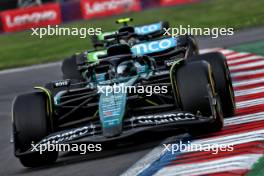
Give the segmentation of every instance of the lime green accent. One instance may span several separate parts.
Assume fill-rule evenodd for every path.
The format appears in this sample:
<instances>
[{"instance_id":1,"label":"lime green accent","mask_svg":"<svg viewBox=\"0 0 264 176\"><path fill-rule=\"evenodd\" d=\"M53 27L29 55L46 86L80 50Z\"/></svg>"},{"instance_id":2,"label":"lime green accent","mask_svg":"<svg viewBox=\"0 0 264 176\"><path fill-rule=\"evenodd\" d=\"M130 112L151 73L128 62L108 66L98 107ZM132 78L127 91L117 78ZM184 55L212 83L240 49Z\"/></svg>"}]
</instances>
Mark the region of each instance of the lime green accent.
<instances>
[{"instance_id":1,"label":"lime green accent","mask_svg":"<svg viewBox=\"0 0 264 176\"><path fill-rule=\"evenodd\" d=\"M145 99L144 97L140 96L138 97L140 98L144 98L145 100L145 101L155 106L160 105L155 102L148 99Z\"/></svg>"},{"instance_id":2,"label":"lime green accent","mask_svg":"<svg viewBox=\"0 0 264 176\"><path fill-rule=\"evenodd\" d=\"M48 97L49 112L49 116L51 117L53 110L52 106L53 104L52 105L53 100L52 102L52 97L50 91L47 89L43 87L38 87L38 86L33 88L38 89L44 92Z\"/></svg>"},{"instance_id":3,"label":"lime green accent","mask_svg":"<svg viewBox=\"0 0 264 176\"><path fill-rule=\"evenodd\" d=\"M257 42L249 43L236 46L230 48L232 49L239 52L248 52L256 54L263 55L264 57L264 41L259 41Z\"/></svg>"},{"instance_id":4,"label":"lime green accent","mask_svg":"<svg viewBox=\"0 0 264 176\"><path fill-rule=\"evenodd\" d=\"M98 110L94 113L93 118L95 118L99 111L99 109L96 109Z\"/></svg>"},{"instance_id":5,"label":"lime green accent","mask_svg":"<svg viewBox=\"0 0 264 176\"><path fill-rule=\"evenodd\" d=\"M110 32L105 32L100 35L98 35L98 40L103 41L105 36L114 34L115 32L116 34L116 31L112 31Z\"/></svg>"},{"instance_id":6,"label":"lime green accent","mask_svg":"<svg viewBox=\"0 0 264 176\"><path fill-rule=\"evenodd\" d=\"M47 107L48 113L49 119L50 117L51 127L53 131L53 121L52 117L53 111L52 105L53 107L51 92L47 89L45 87L37 86L33 88L38 89L42 91L47 95L48 99Z\"/></svg>"},{"instance_id":7,"label":"lime green accent","mask_svg":"<svg viewBox=\"0 0 264 176\"><path fill-rule=\"evenodd\" d=\"M88 53L87 56L88 62L97 62L98 60L98 56L105 55L107 54L107 50L103 50L101 51L97 51Z\"/></svg>"},{"instance_id":8,"label":"lime green accent","mask_svg":"<svg viewBox=\"0 0 264 176\"><path fill-rule=\"evenodd\" d=\"M38 89L45 93L47 95L48 99L47 107L48 115L50 119L51 124L51 128L53 131L53 125L54 127L53 122L52 116L53 112L53 107L52 109L53 105L53 101L52 99L51 92L49 90L44 87L38 86L37 86L33 88Z\"/></svg>"},{"instance_id":9,"label":"lime green accent","mask_svg":"<svg viewBox=\"0 0 264 176\"><path fill-rule=\"evenodd\" d=\"M131 18L121 18L123 19L119 19L118 18L117 23L121 24L119 23L127 23L131 21L133 21L133 19Z\"/></svg>"},{"instance_id":10,"label":"lime green accent","mask_svg":"<svg viewBox=\"0 0 264 176\"><path fill-rule=\"evenodd\" d=\"M176 61L175 61L171 67L170 70L170 79L172 86L173 92L175 99L176 102L177 100L177 104L180 105L181 103L180 99L179 92L177 84L177 82L174 75L175 75L175 67L184 59L180 59Z\"/></svg>"},{"instance_id":11,"label":"lime green accent","mask_svg":"<svg viewBox=\"0 0 264 176\"><path fill-rule=\"evenodd\" d=\"M104 37L103 33L99 35L98 36L98 40L103 41L104 39Z\"/></svg>"},{"instance_id":12,"label":"lime green accent","mask_svg":"<svg viewBox=\"0 0 264 176\"><path fill-rule=\"evenodd\" d=\"M158 104L148 99L145 99L145 101L155 106L159 105Z\"/></svg>"}]
</instances>

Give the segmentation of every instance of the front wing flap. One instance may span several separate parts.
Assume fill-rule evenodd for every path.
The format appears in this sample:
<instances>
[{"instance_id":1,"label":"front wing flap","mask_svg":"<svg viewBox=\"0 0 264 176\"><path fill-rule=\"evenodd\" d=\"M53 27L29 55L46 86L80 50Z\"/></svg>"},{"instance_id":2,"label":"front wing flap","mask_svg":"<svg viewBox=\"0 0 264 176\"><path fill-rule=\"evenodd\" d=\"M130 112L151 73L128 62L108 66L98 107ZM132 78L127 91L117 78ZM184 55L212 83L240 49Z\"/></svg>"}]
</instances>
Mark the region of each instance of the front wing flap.
<instances>
[{"instance_id":1,"label":"front wing flap","mask_svg":"<svg viewBox=\"0 0 264 176\"><path fill-rule=\"evenodd\" d=\"M139 116L128 118L123 121L123 130L121 135L113 137L108 138L102 135L102 128L100 123L94 124L89 124L67 130L57 132L51 134L40 141L36 144L50 144L55 143L57 144L66 143L89 142L94 143L100 143L112 141L119 140L144 131L149 131L159 129L175 128L176 129L191 129L192 127L196 127L202 124L212 124L215 120L213 116L208 117L204 117L200 115L195 115L191 113L180 111L173 111L171 112L162 113L156 114ZM26 152L21 153L16 150L16 156L18 156L29 153L33 150L31 148Z\"/></svg>"}]
</instances>

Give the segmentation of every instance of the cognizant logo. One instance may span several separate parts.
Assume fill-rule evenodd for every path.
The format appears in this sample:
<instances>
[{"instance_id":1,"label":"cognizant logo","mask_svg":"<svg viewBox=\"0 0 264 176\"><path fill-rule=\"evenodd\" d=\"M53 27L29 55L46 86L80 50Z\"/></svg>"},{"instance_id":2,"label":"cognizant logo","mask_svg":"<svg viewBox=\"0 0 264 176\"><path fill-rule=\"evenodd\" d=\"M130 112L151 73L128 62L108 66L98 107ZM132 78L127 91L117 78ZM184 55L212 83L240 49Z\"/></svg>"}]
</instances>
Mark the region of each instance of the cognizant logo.
<instances>
[{"instance_id":1,"label":"cognizant logo","mask_svg":"<svg viewBox=\"0 0 264 176\"><path fill-rule=\"evenodd\" d=\"M177 42L175 38L167 38L165 39L160 40L144 43L143 43L135 45L131 48L132 53L135 55L143 55L152 53L159 52L163 51L176 46Z\"/></svg>"},{"instance_id":2,"label":"cognizant logo","mask_svg":"<svg viewBox=\"0 0 264 176\"><path fill-rule=\"evenodd\" d=\"M159 23L152 24L138 27L135 27L135 32L139 35L144 35L148 34L158 31L160 31L162 28L160 21Z\"/></svg>"}]
</instances>

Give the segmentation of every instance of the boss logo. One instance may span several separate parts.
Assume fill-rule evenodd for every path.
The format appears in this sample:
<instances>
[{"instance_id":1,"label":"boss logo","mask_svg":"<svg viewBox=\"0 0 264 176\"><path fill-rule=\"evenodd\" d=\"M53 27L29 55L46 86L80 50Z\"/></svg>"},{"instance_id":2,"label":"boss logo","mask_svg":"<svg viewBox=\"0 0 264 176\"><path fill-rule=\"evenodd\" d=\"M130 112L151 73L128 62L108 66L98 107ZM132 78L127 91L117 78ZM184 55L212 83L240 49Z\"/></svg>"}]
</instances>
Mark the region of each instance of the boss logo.
<instances>
[{"instance_id":1,"label":"boss logo","mask_svg":"<svg viewBox=\"0 0 264 176\"><path fill-rule=\"evenodd\" d=\"M56 87L60 87L67 86L71 83L67 80L63 80L65 81L59 81L54 83L55 88Z\"/></svg>"}]
</instances>

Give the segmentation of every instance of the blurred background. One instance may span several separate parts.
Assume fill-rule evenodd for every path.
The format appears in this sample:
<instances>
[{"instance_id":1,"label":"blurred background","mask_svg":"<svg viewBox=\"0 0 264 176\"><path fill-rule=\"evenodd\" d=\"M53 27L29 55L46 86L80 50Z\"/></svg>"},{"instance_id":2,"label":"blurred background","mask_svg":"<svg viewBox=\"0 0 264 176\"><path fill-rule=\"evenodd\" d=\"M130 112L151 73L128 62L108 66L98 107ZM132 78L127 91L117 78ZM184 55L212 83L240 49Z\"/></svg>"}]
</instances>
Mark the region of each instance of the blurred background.
<instances>
[{"instance_id":1,"label":"blurred background","mask_svg":"<svg viewBox=\"0 0 264 176\"><path fill-rule=\"evenodd\" d=\"M116 19L124 17L130 17L134 18L132 25L138 25L160 21L169 21L172 27L178 27L179 25L195 27L204 27L208 28L219 27L233 28L238 30L263 26L264 22L264 13L263 11L264 1L260 1L242 0L238 1L226 0L56 0L0 0L0 69L10 68L55 61L60 60L74 53L89 49L91 46L89 36L85 39L81 39L77 36L46 36L40 40L38 36L32 36L30 28L43 27L50 25L56 25L81 28L100 27L104 31L116 30L120 25L115 24Z\"/></svg>"}]
</instances>

